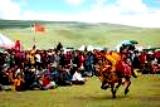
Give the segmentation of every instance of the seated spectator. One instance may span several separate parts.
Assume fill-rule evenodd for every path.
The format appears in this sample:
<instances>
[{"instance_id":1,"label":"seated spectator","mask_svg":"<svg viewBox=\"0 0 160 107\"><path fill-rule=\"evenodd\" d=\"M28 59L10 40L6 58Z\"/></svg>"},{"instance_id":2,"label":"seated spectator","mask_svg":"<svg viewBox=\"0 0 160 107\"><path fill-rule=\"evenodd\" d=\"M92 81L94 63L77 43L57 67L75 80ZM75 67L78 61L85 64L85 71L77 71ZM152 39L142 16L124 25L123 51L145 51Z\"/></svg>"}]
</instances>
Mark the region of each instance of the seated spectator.
<instances>
[{"instance_id":1,"label":"seated spectator","mask_svg":"<svg viewBox=\"0 0 160 107\"><path fill-rule=\"evenodd\" d=\"M18 74L17 74L15 79L14 80L14 89L17 91L21 91L25 88L23 87L25 82L23 77L20 73Z\"/></svg>"},{"instance_id":2,"label":"seated spectator","mask_svg":"<svg viewBox=\"0 0 160 107\"><path fill-rule=\"evenodd\" d=\"M154 73L159 73L160 71L160 67L158 65L158 60L156 58L151 62L151 67L152 69L151 73L156 74Z\"/></svg>"},{"instance_id":3,"label":"seated spectator","mask_svg":"<svg viewBox=\"0 0 160 107\"><path fill-rule=\"evenodd\" d=\"M35 75L36 69L33 67L29 68L27 68L24 73L24 78L26 82L25 83L25 89L33 89L33 84L35 80Z\"/></svg>"},{"instance_id":4,"label":"seated spectator","mask_svg":"<svg viewBox=\"0 0 160 107\"><path fill-rule=\"evenodd\" d=\"M2 84L0 84L0 91L2 91Z\"/></svg>"},{"instance_id":5,"label":"seated spectator","mask_svg":"<svg viewBox=\"0 0 160 107\"><path fill-rule=\"evenodd\" d=\"M53 64L51 64L50 68L50 72L51 80L55 81L56 84L58 84L59 73L57 69L57 64L55 63Z\"/></svg>"},{"instance_id":6,"label":"seated spectator","mask_svg":"<svg viewBox=\"0 0 160 107\"><path fill-rule=\"evenodd\" d=\"M81 72L80 74L80 70L77 71L73 74L72 81L73 84L85 84L86 79L82 77Z\"/></svg>"},{"instance_id":7,"label":"seated spectator","mask_svg":"<svg viewBox=\"0 0 160 107\"><path fill-rule=\"evenodd\" d=\"M58 79L59 77L58 81L58 85L64 86L68 85L72 85L72 80L71 82L70 74L65 70L67 69L64 69L60 64L58 68L59 75Z\"/></svg>"},{"instance_id":8,"label":"seated spectator","mask_svg":"<svg viewBox=\"0 0 160 107\"><path fill-rule=\"evenodd\" d=\"M56 87L56 85L54 81L51 81L48 75L44 75L40 78L39 82L41 86L40 88L43 90L52 89Z\"/></svg>"}]
</instances>

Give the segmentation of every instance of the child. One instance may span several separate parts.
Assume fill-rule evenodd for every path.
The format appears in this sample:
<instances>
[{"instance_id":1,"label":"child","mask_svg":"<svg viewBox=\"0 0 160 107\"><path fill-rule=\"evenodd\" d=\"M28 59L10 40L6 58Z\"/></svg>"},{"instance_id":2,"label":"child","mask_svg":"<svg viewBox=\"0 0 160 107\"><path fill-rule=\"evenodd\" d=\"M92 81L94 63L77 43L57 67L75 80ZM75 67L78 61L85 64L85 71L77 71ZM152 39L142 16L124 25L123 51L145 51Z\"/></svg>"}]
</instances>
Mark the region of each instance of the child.
<instances>
[{"instance_id":1,"label":"child","mask_svg":"<svg viewBox=\"0 0 160 107\"><path fill-rule=\"evenodd\" d=\"M18 91L22 91L23 89L24 82L25 82L23 77L20 73L18 74L17 74L16 78L14 80L14 90Z\"/></svg>"}]
</instances>

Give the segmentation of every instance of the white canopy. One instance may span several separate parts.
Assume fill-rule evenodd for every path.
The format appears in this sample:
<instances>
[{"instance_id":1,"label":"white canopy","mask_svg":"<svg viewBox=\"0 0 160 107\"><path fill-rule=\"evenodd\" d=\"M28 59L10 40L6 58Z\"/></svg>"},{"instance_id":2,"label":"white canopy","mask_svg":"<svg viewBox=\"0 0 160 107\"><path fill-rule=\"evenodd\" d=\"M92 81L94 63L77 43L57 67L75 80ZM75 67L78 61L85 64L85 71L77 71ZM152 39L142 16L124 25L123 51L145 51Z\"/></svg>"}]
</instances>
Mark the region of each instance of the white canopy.
<instances>
[{"instance_id":1,"label":"white canopy","mask_svg":"<svg viewBox=\"0 0 160 107\"><path fill-rule=\"evenodd\" d=\"M78 50L83 51L84 51L86 47L88 51L93 51L95 49L99 50L103 50L103 48L99 47L95 47L91 45L87 45L89 46L82 45L79 49L78 47Z\"/></svg>"},{"instance_id":2,"label":"white canopy","mask_svg":"<svg viewBox=\"0 0 160 107\"><path fill-rule=\"evenodd\" d=\"M14 47L15 45L16 44L12 41L6 36L0 33L0 46L1 48L10 49Z\"/></svg>"}]
</instances>

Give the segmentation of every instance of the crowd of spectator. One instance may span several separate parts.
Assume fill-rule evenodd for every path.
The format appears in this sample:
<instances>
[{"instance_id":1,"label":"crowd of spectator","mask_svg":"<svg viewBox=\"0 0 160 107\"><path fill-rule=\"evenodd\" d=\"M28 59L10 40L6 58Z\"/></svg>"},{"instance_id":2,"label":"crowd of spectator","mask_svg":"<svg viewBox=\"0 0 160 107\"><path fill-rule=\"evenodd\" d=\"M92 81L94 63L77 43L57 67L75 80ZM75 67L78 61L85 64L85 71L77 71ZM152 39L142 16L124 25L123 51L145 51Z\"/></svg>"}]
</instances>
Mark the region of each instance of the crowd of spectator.
<instances>
[{"instance_id":1,"label":"crowd of spectator","mask_svg":"<svg viewBox=\"0 0 160 107\"><path fill-rule=\"evenodd\" d=\"M96 75L96 65L100 59L101 61L105 52L106 51L110 51L105 49L103 50L98 50L94 49L93 51L87 51L87 49L83 51L75 50L74 49L67 51L65 51L61 43L59 43L57 47L54 49L42 50L36 49L36 45L30 50L7 50L4 52L0 53L0 90L4 89L5 86L14 86L14 90L18 91L38 89L45 90L55 88L60 86L64 86L68 85L70 86L74 84L78 84L80 85L85 84L86 80L85 76L86 77L91 77L95 75ZM123 51L131 62L134 69L138 69L140 71L138 72L147 73L160 73L160 51L152 51L146 52L148 51L142 51L140 52L133 47L135 46L122 46L120 50Z\"/></svg>"}]
</instances>

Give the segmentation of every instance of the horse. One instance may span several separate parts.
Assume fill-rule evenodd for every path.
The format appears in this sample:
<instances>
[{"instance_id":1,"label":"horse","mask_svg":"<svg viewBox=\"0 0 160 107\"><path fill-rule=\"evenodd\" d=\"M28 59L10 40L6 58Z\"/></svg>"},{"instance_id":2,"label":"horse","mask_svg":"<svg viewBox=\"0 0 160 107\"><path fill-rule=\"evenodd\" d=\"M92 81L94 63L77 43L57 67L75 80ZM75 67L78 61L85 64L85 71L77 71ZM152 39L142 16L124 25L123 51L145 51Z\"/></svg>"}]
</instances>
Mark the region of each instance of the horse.
<instances>
[{"instance_id":1,"label":"horse","mask_svg":"<svg viewBox=\"0 0 160 107\"><path fill-rule=\"evenodd\" d=\"M104 55L105 58L101 58L106 60L99 60L96 66L96 71L98 75L97 75L102 82L101 88L104 89L111 88L112 96L112 98L116 98L116 93L118 89L122 84L126 84L125 90L124 93L126 95L128 94L130 85L131 85L131 79L130 81L131 75L130 77L131 73L130 75L132 68L132 67L123 60L121 59L124 59L124 56L120 57L122 56L118 53L116 53L112 54L114 53L110 54ZM116 59L113 58L114 55L116 55ZM123 81L124 78L124 83Z\"/></svg>"}]
</instances>

